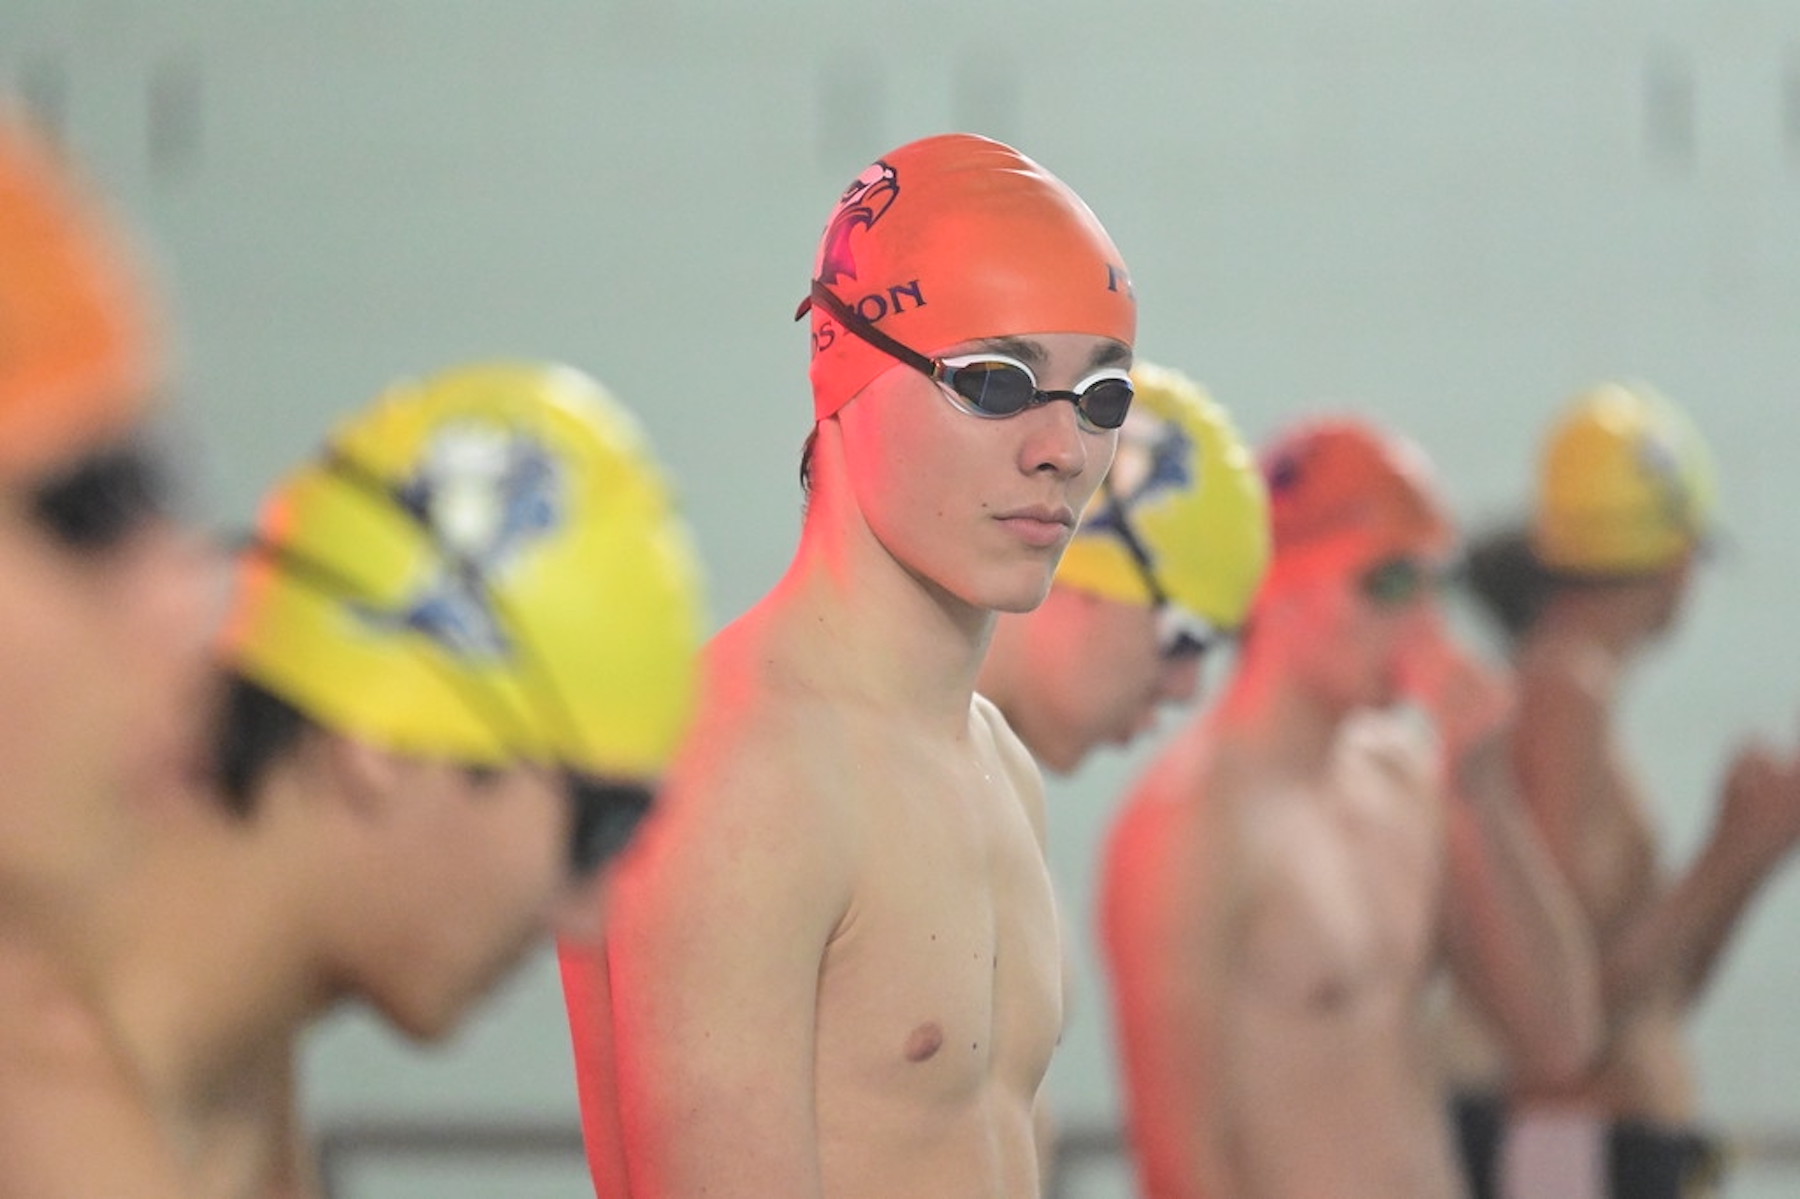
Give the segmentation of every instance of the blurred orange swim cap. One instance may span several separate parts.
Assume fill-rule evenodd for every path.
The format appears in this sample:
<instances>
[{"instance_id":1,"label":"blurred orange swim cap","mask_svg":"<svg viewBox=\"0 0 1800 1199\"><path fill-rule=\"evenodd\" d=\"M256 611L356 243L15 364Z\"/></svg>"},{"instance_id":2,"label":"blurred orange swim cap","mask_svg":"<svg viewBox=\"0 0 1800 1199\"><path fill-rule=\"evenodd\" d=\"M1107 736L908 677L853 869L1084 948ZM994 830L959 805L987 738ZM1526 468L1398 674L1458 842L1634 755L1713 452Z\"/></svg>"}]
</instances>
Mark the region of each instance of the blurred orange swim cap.
<instances>
[{"instance_id":1,"label":"blurred orange swim cap","mask_svg":"<svg viewBox=\"0 0 1800 1199\"><path fill-rule=\"evenodd\" d=\"M0 111L0 470L42 471L84 447L123 433L138 419L149 398L158 372L153 329L124 243L82 195L46 150Z\"/></svg>"},{"instance_id":2,"label":"blurred orange swim cap","mask_svg":"<svg viewBox=\"0 0 1800 1199\"><path fill-rule=\"evenodd\" d=\"M970 134L944 134L906 144L872 164L843 192L821 239L813 279L888 335L926 355L969 340L1038 333L1078 333L1110 338L1131 346L1136 334L1136 306L1124 261L1093 212L1069 187L1036 163L1004 144ZM840 327L835 317L812 305L812 374L816 420L834 413L896 361Z\"/></svg>"},{"instance_id":3,"label":"blurred orange swim cap","mask_svg":"<svg viewBox=\"0 0 1800 1199\"><path fill-rule=\"evenodd\" d=\"M1413 441L1349 417L1321 417L1297 424L1266 447L1261 457L1269 494L1275 556L1331 538L1354 534L1394 548L1408 548L1423 542L1448 550L1454 538L1453 524L1427 457Z\"/></svg>"}]
</instances>

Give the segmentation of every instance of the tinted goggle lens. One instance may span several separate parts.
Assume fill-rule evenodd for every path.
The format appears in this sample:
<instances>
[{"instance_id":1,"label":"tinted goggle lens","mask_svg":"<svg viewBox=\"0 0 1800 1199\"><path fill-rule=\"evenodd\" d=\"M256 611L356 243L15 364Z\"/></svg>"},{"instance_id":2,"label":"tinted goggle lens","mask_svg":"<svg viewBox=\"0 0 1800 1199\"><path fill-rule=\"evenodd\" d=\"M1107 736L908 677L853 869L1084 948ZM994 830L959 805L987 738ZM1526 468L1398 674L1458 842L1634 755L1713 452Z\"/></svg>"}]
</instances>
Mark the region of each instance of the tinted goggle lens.
<instances>
[{"instance_id":1,"label":"tinted goggle lens","mask_svg":"<svg viewBox=\"0 0 1800 1199\"><path fill-rule=\"evenodd\" d=\"M1411 602L1426 592L1437 588L1441 580L1441 573L1428 564L1413 558L1397 558L1376 564L1363 574L1359 583L1363 595L1374 604L1385 607L1401 606Z\"/></svg>"},{"instance_id":2,"label":"tinted goggle lens","mask_svg":"<svg viewBox=\"0 0 1800 1199\"><path fill-rule=\"evenodd\" d=\"M1158 647L1160 656L1167 661L1180 661L1204 656L1218 640L1218 634L1207 622L1172 604L1164 604L1158 612Z\"/></svg>"},{"instance_id":3,"label":"tinted goggle lens","mask_svg":"<svg viewBox=\"0 0 1800 1199\"><path fill-rule=\"evenodd\" d=\"M1127 417L1135 394L1130 379L1108 377L1095 382L1080 392L1076 403L1078 409L1091 424L1102 429L1121 428Z\"/></svg>"},{"instance_id":4,"label":"tinted goggle lens","mask_svg":"<svg viewBox=\"0 0 1800 1199\"><path fill-rule=\"evenodd\" d=\"M995 417L1013 416L1026 408L1058 399L1071 400L1088 423L1103 429L1118 428L1125 422L1134 394L1130 378L1124 371L1106 371L1090 377L1075 391L1046 391L1038 389L1036 379L1025 365L1008 360L983 356L945 359L940 379L978 414Z\"/></svg>"},{"instance_id":5,"label":"tinted goggle lens","mask_svg":"<svg viewBox=\"0 0 1800 1199\"><path fill-rule=\"evenodd\" d=\"M172 486L167 469L148 446L133 443L89 455L32 489L29 505L34 521L46 534L71 551L100 553L122 544L146 526L170 514Z\"/></svg>"},{"instance_id":6,"label":"tinted goggle lens","mask_svg":"<svg viewBox=\"0 0 1800 1199\"><path fill-rule=\"evenodd\" d=\"M572 810L570 837L570 868L576 878L588 877L618 857L629 845L654 804L655 789L645 783L608 780L569 771L565 777Z\"/></svg>"}]
</instances>

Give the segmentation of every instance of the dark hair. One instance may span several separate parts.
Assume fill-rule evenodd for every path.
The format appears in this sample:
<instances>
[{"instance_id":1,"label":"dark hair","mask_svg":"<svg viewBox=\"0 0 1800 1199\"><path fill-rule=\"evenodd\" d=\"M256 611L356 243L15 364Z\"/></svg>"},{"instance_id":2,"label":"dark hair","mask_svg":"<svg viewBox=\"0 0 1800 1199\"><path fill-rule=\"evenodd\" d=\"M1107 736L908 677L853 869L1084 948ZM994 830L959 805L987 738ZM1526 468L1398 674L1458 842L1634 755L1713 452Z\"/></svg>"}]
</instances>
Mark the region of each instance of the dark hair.
<instances>
[{"instance_id":1,"label":"dark hair","mask_svg":"<svg viewBox=\"0 0 1800 1199\"><path fill-rule=\"evenodd\" d=\"M291 753L304 737L319 726L287 701L243 676L233 673L227 675L214 741L216 781L227 809L243 817L254 811L256 793L265 775L277 761Z\"/></svg>"},{"instance_id":2,"label":"dark hair","mask_svg":"<svg viewBox=\"0 0 1800 1199\"><path fill-rule=\"evenodd\" d=\"M799 467L799 480L803 494L809 497L812 489L812 465L818 432L818 427L815 423L804 442Z\"/></svg>"},{"instance_id":3,"label":"dark hair","mask_svg":"<svg viewBox=\"0 0 1800 1199\"><path fill-rule=\"evenodd\" d=\"M1532 549L1526 528L1512 525L1483 534L1470 542L1461 571L1469 591L1510 639L1517 640L1531 630L1545 602L1561 581L1545 567Z\"/></svg>"}]
</instances>

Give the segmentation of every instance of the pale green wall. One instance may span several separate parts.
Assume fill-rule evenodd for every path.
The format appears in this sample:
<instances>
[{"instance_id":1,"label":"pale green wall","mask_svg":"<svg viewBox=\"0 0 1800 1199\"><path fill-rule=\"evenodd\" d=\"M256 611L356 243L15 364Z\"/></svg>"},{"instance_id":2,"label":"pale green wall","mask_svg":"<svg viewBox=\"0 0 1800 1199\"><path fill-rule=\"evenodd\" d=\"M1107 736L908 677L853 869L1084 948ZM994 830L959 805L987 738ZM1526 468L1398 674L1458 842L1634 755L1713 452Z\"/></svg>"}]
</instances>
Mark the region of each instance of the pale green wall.
<instances>
[{"instance_id":1,"label":"pale green wall","mask_svg":"<svg viewBox=\"0 0 1800 1199\"><path fill-rule=\"evenodd\" d=\"M1523 485L1534 432L1562 396L1601 375L1651 378L1690 407L1720 454L1733 548L1706 580L1686 630L1642 680L1629 728L1678 847L1692 846L1727 738L1750 725L1789 736L1800 690L1796 372L1800 290L1800 3L1289 0L1285 3L762 3L126 0L0 0L0 82L24 87L155 237L183 331L185 412L201 435L205 511L237 525L275 474L391 376L485 354L557 356L590 368L638 409L679 483L710 567L717 619L737 613L777 577L797 528L796 452L808 426L804 330L790 322L830 200L869 157L915 135L960 126L1010 139L1073 183L1106 221L1133 267L1143 311L1142 351L1206 379L1254 437L1319 401L1353 405L1405 426L1434 452L1466 516L1500 513ZM310 1057L309 1091L320 1120L363 1112L573 1116L571 1081L554 970L541 958L456 1051L422 1061L355 1018L328 1027ZM1726 1121L1800 1124L1800 1023L1788 1018L1800 981L1800 885L1786 879L1767 895L1700 1024L1709 1111ZM1108 756L1052 794L1053 857L1080 963L1078 1007L1051 1084L1067 1119L1110 1121L1116 1100L1089 943L1093 857L1113 797L1145 755ZM366 1196L579 1194L580 1173L426 1176L396 1168L360 1178Z\"/></svg>"}]
</instances>

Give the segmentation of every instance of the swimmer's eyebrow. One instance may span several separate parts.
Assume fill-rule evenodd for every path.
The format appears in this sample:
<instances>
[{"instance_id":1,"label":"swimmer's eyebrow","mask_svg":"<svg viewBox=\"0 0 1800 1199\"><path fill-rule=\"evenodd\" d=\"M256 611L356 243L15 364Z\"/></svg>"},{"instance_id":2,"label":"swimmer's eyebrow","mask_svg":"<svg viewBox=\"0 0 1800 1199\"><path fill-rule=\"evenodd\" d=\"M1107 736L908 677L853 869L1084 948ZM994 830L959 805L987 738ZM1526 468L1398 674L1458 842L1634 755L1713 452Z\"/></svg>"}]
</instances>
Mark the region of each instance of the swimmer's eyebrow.
<instances>
[{"instance_id":1,"label":"swimmer's eyebrow","mask_svg":"<svg viewBox=\"0 0 1800 1199\"><path fill-rule=\"evenodd\" d=\"M1042 344L1029 337L1013 335L994 338L977 339L968 343L969 348L961 353L989 351L1015 358L1036 370L1044 368L1048 361L1048 354ZM1129 368L1132 361L1132 349L1122 343L1108 339L1091 353L1086 369L1090 371L1107 367Z\"/></svg>"},{"instance_id":2,"label":"swimmer's eyebrow","mask_svg":"<svg viewBox=\"0 0 1800 1199\"><path fill-rule=\"evenodd\" d=\"M1117 367L1129 369L1133 361L1133 353L1130 347L1120 342L1109 340L1097 348L1090 358L1087 369L1091 370L1108 367Z\"/></svg>"}]
</instances>

